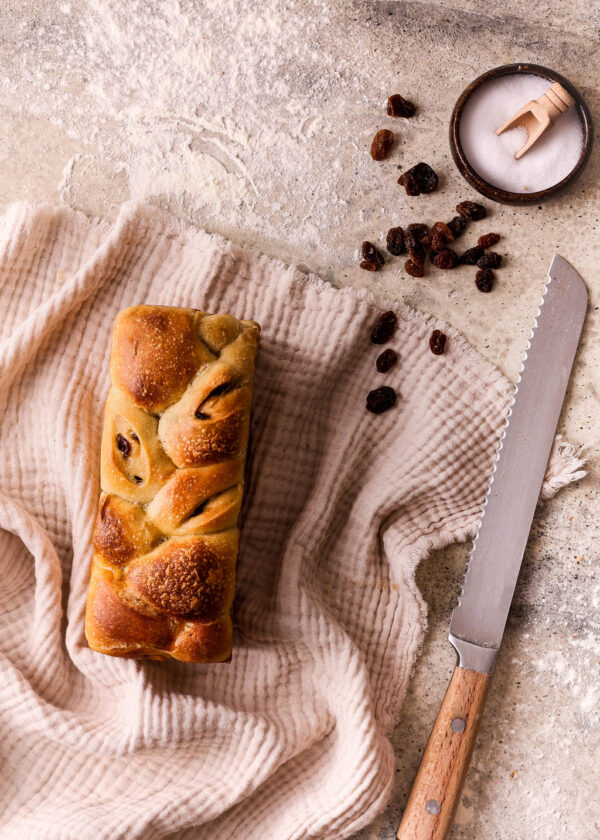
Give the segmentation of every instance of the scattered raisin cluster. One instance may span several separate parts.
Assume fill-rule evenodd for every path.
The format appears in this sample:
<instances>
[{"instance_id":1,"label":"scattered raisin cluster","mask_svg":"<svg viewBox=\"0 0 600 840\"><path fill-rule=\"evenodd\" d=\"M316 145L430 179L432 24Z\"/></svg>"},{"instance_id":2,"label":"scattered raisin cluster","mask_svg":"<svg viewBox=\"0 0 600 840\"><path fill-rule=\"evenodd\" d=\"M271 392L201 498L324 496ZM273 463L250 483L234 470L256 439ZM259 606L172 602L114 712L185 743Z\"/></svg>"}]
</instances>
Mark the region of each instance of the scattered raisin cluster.
<instances>
[{"instance_id":1,"label":"scattered raisin cluster","mask_svg":"<svg viewBox=\"0 0 600 840\"><path fill-rule=\"evenodd\" d=\"M372 327L370 336L371 344L381 345L389 342L393 338L398 324L396 312L389 310L380 315ZM368 393L366 401L367 410L375 414L381 414L393 407L397 400L397 394L392 387L384 385L376 388ZM376 370L381 373L387 373L397 364L399 357L397 352L390 347L379 354L376 360ZM433 354L438 355L443 354L447 336L439 330L433 330L429 340L429 346Z\"/></svg>"},{"instance_id":2,"label":"scattered raisin cluster","mask_svg":"<svg viewBox=\"0 0 600 840\"><path fill-rule=\"evenodd\" d=\"M371 145L370 153L372 158L377 161L381 161L387 158L394 142L394 133L388 129L380 129L374 136ZM416 108L414 104L404 98L399 94L394 94L388 98L386 111L388 116L409 118L415 114Z\"/></svg>"},{"instance_id":3,"label":"scattered raisin cluster","mask_svg":"<svg viewBox=\"0 0 600 840\"><path fill-rule=\"evenodd\" d=\"M372 328L370 336L371 342L376 345L381 345L390 341L397 330L397 317L395 311L389 310L380 315ZM381 386L368 393L366 401L367 410L375 414L380 414L388 410L396 403L397 397L396 392L389 386ZM398 353L389 347L377 356L376 365L378 372L386 373L396 365L398 360Z\"/></svg>"},{"instance_id":4,"label":"scattered raisin cluster","mask_svg":"<svg viewBox=\"0 0 600 840\"><path fill-rule=\"evenodd\" d=\"M404 265L406 271L411 277L420 278L425 277L425 266L427 257L434 266L443 270L450 270L461 264L478 266L474 283L479 291L486 293L492 290L495 278L492 269L498 268L502 261L501 255L488 249L494 246L500 239L499 233L489 233L478 238L477 245L466 250L460 255L450 246L462 235L470 222L484 219L488 213L483 205L470 201L463 201L456 206L456 215L447 222L436 222L430 229L425 223L411 223L405 230L399 226L391 228L387 233L386 246L389 253L397 257L405 253L409 256ZM398 177L398 183L404 187L407 195L414 196L433 192L438 186L439 180L435 171L426 162L419 162ZM375 134L371 146L371 155L376 161L384 160L388 155L394 142L394 133L387 129L381 129ZM384 257L372 242L366 241L362 243L362 259L360 266L363 270L378 271L384 264ZM416 110L415 105L397 93L388 98L386 113L392 117L412 117Z\"/></svg>"},{"instance_id":5,"label":"scattered raisin cluster","mask_svg":"<svg viewBox=\"0 0 600 840\"><path fill-rule=\"evenodd\" d=\"M431 228L425 223L411 223L404 229L399 226L388 229L386 240L387 251L396 258L406 253L408 257L404 266L407 273L414 277L424 277L426 259L441 270L450 270L461 264L478 266L475 283L478 290L485 293L492 291L494 280L493 270L502 264L501 254L488 250L499 242L500 234L489 233L479 237L476 246L467 249L460 255L450 246L464 233L469 223L486 218L487 212L483 205L470 201L462 201L456 207L456 215L447 222L436 221ZM430 193L437 189L439 180L435 171L426 162L419 162L399 176L398 182L410 197ZM371 413L381 414L393 407L398 399L393 387L383 385L372 390L367 394L366 407ZM381 314L373 326L370 337L373 344L381 345L390 341L397 330L397 315L391 310ZM374 135L371 146L371 157L378 161L386 159L394 143L394 133L387 129L381 129ZM378 271L384 264L384 257L372 242L364 241L361 248L362 259L360 266L363 270ZM412 117L416 110L413 103L396 94L389 97L387 104L387 115L393 117ZM398 363L398 352L388 347L376 358L376 370L381 373L388 373ZM448 337L437 328L430 335L429 346L433 355L443 355Z\"/></svg>"},{"instance_id":6,"label":"scattered raisin cluster","mask_svg":"<svg viewBox=\"0 0 600 840\"><path fill-rule=\"evenodd\" d=\"M502 261L502 256L495 252L487 250L500 240L500 235L496 233L489 233L480 237L476 246L467 249L460 255L450 246L464 233L469 222L486 218L486 208L474 202L464 201L455 206L457 214L448 223L437 221L431 228L423 223L410 223L405 230L400 226L391 228L387 233L386 246L389 253L393 256L409 255L403 267L410 276L420 278L425 276L425 267L427 256L434 267L449 271L459 265L470 265L479 267L475 280L476 286L480 292L488 292L492 290L494 282L494 274L492 270L498 268ZM367 241L363 243L361 268L372 271L378 271L384 263L384 257L373 244Z\"/></svg>"}]
</instances>

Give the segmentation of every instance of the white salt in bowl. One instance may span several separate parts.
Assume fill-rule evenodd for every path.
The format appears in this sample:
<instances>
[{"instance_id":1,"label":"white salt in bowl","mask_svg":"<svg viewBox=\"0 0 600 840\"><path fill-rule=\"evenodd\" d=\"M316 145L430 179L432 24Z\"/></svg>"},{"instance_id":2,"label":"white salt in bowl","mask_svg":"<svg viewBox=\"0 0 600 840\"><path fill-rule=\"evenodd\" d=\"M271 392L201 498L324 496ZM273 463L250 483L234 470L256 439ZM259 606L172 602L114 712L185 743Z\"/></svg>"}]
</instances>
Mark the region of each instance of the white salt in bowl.
<instances>
[{"instance_id":1,"label":"white salt in bowl","mask_svg":"<svg viewBox=\"0 0 600 840\"><path fill-rule=\"evenodd\" d=\"M453 158L460 172L473 188L494 201L509 204L526 204L544 201L564 188L580 175L588 161L593 143L593 125L589 109L579 91L565 78L549 68L532 64L510 64L497 67L476 78L463 92L455 104L450 123L450 144ZM525 129L515 129L497 137L494 131L531 99L537 99L553 82L559 82L573 97L576 104L555 123L518 162L513 154L524 144L526 137Z\"/></svg>"}]
</instances>

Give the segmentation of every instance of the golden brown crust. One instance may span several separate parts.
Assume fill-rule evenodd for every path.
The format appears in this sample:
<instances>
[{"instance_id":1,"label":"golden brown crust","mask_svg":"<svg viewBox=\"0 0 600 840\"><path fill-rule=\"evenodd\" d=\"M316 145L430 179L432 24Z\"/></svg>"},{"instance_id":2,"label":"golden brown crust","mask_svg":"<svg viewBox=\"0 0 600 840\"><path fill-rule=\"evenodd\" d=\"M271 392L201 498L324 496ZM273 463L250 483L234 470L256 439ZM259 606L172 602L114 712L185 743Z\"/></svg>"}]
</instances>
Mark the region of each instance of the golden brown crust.
<instances>
[{"instance_id":1,"label":"golden brown crust","mask_svg":"<svg viewBox=\"0 0 600 840\"><path fill-rule=\"evenodd\" d=\"M101 460L102 492L94 534L94 552L86 613L86 635L92 649L115 656L162 659L170 657L191 662L220 662L230 658L232 639L231 607L233 602L239 533L237 527L242 495L254 366L260 329L254 322L240 321L229 315L213 315L182 308L139 306L122 311L115 321L111 357L111 387L106 405Z\"/></svg>"},{"instance_id":2,"label":"golden brown crust","mask_svg":"<svg viewBox=\"0 0 600 840\"><path fill-rule=\"evenodd\" d=\"M102 493L94 533L94 552L109 564L121 565L137 555L142 555L151 550L160 538L160 533L145 516L142 508L126 501L117 496Z\"/></svg>"},{"instance_id":3,"label":"golden brown crust","mask_svg":"<svg viewBox=\"0 0 600 840\"><path fill-rule=\"evenodd\" d=\"M163 543L152 553L131 564L126 575L126 582L132 594L162 613L181 619L201 617L208 621L212 621L232 607L235 583L235 565L238 547L238 532L236 528L231 528L217 535L174 537Z\"/></svg>"},{"instance_id":4,"label":"golden brown crust","mask_svg":"<svg viewBox=\"0 0 600 840\"><path fill-rule=\"evenodd\" d=\"M207 345L210 350L216 354L222 350L238 336L240 331L240 322L232 316L223 314L218 315L206 315L200 322L198 331L201 339Z\"/></svg>"},{"instance_id":5,"label":"golden brown crust","mask_svg":"<svg viewBox=\"0 0 600 840\"><path fill-rule=\"evenodd\" d=\"M233 390L205 400L195 395L192 389L181 401L183 411L177 412L167 410L161 418L159 425L159 435L164 448L174 463L179 467L199 466L223 461L230 458L238 458L245 450L247 445L248 421L251 399L251 388L247 385L238 386Z\"/></svg>"},{"instance_id":6,"label":"golden brown crust","mask_svg":"<svg viewBox=\"0 0 600 840\"><path fill-rule=\"evenodd\" d=\"M171 536L196 532L211 533L235 527L237 522L242 498L244 464L240 458L203 467L176 470L147 507L147 517L165 534Z\"/></svg>"},{"instance_id":7,"label":"golden brown crust","mask_svg":"<svg viewBox=\"0 0 600 840\"><path fill-rule=\"evenodd\" d=\"M224 662L230 658L233 638L233 625L230 614L226 613L212 623L188 622L181 628L170 652L171 656L181 661L194 662L204 661L215 662Z\"/></svg>"},{"instance_id":8,"label":"golden brown crust","mask_svg":"<svg viewBox=\"0 0 600 840\"><path fill-rule=\"evenodd\" d=\"M167 618L163 616L151 617L137 611L123 601L107 576L98 571L91 578L86 616L86 634L91 647L102 652L123 656L147 648L166 648L172 643L173 635L172 629Z\"/></svg>"},{"instance_id":9,"label":"golden brown crust","mask_svg":"<svg viewBox=\"0 0 600 840\"><path fill-rule=\"evenodd\" d=\"M121 311L114 324L111 358L111 375L113 383L118 387L139 407L151 413L158 413L179 399L201 364L211 361L214 357L201 340L195 326L196 311L182 308L150 306L137 306Z\"/></svg>"}]
</instances>

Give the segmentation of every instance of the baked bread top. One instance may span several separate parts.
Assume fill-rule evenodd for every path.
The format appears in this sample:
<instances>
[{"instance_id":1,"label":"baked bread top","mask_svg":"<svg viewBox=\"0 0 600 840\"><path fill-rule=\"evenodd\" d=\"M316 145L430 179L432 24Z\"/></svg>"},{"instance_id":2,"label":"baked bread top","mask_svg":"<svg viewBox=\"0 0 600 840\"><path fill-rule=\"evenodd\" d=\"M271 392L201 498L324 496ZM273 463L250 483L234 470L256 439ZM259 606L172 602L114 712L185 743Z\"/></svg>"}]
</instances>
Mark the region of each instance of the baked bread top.
<instances>
[{"instance_id":1,"label":"baked bread top","mask_svg":"<svg viewBox=\"0 0 600 840\"><path fill-rule=\"evenodd\" d=\"M91 648L112 655L159 658L170 656L189 661L219 661L230 656L232 631L230 613L234 595L238 537L237 523L242 499L244 465L248 436L254 366L261 328L253 321L240 321L227 314L213 315L190 309L156 306L134 306L119 313L114 325L110 362L111 386L106 404L101 456L101 497L94 535L94 551L86 617L86 634Z\"/></svg>"}]
</instances>

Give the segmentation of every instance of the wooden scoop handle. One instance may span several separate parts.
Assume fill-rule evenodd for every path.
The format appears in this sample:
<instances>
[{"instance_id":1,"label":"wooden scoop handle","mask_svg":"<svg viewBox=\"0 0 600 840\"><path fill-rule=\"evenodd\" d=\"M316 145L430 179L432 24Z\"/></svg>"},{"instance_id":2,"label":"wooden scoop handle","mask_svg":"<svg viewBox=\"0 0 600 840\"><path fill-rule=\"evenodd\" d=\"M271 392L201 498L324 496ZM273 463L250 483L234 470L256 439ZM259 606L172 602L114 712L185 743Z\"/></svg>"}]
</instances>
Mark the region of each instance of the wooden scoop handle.
<instances>
[{"instance_id":1,"label":"wooden scoop handle","mask_svg":"<svg viewBox=\"0 0 600 840\"><path fill-rule=\"evenodd\" d=\"M575 104L575 101L560 83L555 83L550 87L536 100L545 110L552 121L554 121L563 113Z\"/></svg>"},{"instance_id":2,"label":"wooden scoop handle","mask_svg":"<svg viewBox=\"0 0 600 840\"><path fill-rule=\"evenodd\" d=\"M397 835L398 840L445 840L450 832L470 761L488 691L491 676L456 666L421 762Z\"/></svg>"}]
</instances>

